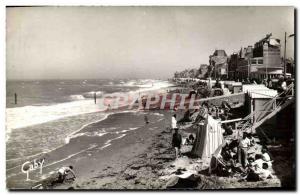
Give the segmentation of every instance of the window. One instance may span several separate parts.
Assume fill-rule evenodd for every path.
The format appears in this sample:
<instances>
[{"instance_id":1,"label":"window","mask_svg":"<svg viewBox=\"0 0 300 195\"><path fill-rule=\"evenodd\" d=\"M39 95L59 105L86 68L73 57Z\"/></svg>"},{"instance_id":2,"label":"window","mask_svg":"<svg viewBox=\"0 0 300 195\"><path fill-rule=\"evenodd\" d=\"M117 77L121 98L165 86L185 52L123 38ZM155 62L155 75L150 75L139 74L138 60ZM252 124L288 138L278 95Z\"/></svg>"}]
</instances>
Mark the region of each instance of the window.
<instances>
[{"instance_id":1,"label":"window","mask_svg":"<svg viewBox=\"0 0 300 195\"><path fill-rule=\"evenodd\" d=\"M258 59L258 64L263 64L263 59Z\"/></svg>"}]
</instances>

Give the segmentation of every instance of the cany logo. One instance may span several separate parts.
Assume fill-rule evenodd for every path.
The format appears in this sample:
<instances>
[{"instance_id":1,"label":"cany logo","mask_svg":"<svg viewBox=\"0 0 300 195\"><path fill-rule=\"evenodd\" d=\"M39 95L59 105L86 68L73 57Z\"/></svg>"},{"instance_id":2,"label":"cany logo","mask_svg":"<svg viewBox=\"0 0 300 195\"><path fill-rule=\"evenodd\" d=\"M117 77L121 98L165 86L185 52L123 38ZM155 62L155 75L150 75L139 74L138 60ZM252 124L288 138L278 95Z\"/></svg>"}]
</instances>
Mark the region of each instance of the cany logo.
<instances>
[{"instance_id":1,"label":"cany logo","mask_svg":"<svg viewBox=\"0 0 300 195\"><path fill-rule=\"evenodd\" d=\"M41 158L43 159L35 159L32 161L28 161L22 164L21 170L22 172L27 174L26 181L30 180L29 178L29 174L30 172L35 170L39 168L40 170L40 174L42 174L42 170L44 162L45 162L45 158Z\"/></svg>"}]
</instances>

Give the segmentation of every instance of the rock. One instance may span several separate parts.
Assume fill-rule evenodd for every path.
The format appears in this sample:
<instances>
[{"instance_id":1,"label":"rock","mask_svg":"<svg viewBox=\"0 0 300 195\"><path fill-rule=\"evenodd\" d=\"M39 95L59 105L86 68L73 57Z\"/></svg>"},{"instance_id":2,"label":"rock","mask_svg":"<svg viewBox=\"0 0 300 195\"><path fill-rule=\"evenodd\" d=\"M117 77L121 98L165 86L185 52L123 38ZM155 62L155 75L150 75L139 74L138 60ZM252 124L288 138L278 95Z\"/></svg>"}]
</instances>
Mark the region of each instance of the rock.
<instances>
[{"instance_id":1,"label":"rock","mask_svg":"<svg viewBox=\"0 0 300 195\"><path fill-rule=\"evenodd\" d=\"M131 180L137 177L135 176L137 175L130 175L126 174L125 176L125 180Z\"/></svg>"}]
</instances>

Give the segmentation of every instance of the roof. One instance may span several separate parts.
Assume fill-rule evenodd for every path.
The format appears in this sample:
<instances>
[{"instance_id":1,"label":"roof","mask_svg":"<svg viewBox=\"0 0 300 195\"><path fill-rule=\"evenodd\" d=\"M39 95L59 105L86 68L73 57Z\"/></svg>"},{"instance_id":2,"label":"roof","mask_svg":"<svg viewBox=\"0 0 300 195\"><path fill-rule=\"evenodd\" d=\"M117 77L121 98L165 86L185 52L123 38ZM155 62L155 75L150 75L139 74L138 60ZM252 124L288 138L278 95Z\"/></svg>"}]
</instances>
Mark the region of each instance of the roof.
<instances>
[{"instance_id":1,"label":"roof","mask_svg":"<svg viewBox=\"0 0 300 195\"><path fill-rule=\"evenodd\" d=\"M251 84L249 85L244 85L242 86L242 90L245 94L246 93L252 98L260 99L261 98L269 98L269 99L274 97L279 93L275 90L267 88L265 85L259 85Z\"/></svg>"},{"instance_id":2,"label":"roof","mask_svg":"<svg viewBox=\"0 0 300 195\"><path fill-rule=\"evenodd\" d=\"M242 83L241 82L231 81L226 81L224 82L226 86L227 85L238 86L242 86Z\"/></svg>"},{"instance_id":3,"label":"roof","mask_svg":"<svg viewBox=\"0 0 300 195\"><path fill-rule=\"evenodd\" d=\"M275 90L269 90L265 91L263 90L259 90L257 91L252 92L248 95L252 98L259 99L270 99L276 96L277 95L277 91Z\"/></svg>"},{"instance_id":4,"label":"roof","mask_svg":"<svg viewBox=\"0 0 300 195\"><path fill-rule=\"evenodd\" d=\"M226 52L224 51L226 50L215 50L214 54L212 55L215 56L227 56Z\"/></svg>"}]
</instances>

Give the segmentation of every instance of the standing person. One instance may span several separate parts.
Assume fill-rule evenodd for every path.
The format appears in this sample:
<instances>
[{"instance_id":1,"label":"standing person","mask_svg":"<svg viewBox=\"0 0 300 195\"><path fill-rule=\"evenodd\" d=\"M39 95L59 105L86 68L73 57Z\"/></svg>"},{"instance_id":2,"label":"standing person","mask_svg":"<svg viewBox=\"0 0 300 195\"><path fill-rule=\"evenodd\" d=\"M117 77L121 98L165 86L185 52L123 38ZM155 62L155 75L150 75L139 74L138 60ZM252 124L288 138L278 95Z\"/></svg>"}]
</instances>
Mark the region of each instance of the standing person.
<instances>
[{"instance_id":1,"label":"standing person","mask_svg":"<svg viewBox=\"0 0 300 195\"><path fill-rule=\"evenodd\" d=\"M284 78L282 84L281 82L281 87L282 91L286 91L287 87L287 85L286 80L288 79Z\"/></svg>"},{"instance_id":2,"label":"standing person","mask_svg":"<svg viewBox=\"0 0 300 195\"><path fill-rule=\"evenodd\" d=\"M96 98L97 100L96 92L94 92L94 101L96 105Z\"/></svg>"},{"instance_id":3,"label":"standing person","mask_svg":"<svg viewBox=\"0 0 300 195\"><path fill-rule=\"evenodd\" d=\"M171 130L178 128L177 127L177 125L176 114L174 114L171 119Z\"/></svg>"},{"instance_id":4,"label":"standing person","mask_svg":"<svg viewBox=\"0 0 300 195\"><path fill-rule=\"evenodd\" d=\"M247 158L248 154L247 153L251 143L250 142L250 141L247 136L247 133L245 132L244 131L242 140L240 140L239 147L239 161L242 165L244 169L245 168L247 164Z\"/></svg>"},{"instance_id":5,"label":"standing person","mask_svg":"<svg viewBox=\"0 0 300 195\"><path fill-rule=\"evenodd\" d=\"M221 88L221 85L219 81L219 78L217 78L216 83L214 87L215 88Z\"/></svg>"},{"instance_id":6,"label":"standing person","mask_svg":"<svg viewBox=\"0 0 300 195\"><path fill-rule=\"evenodd\" d=\"M269 77L268 83L268 87L271 88L273 87L272 84L273 86L272 81Z\"/></svg>"},{"instance_id":7,"label":"standing person","mask_svg":"<svg viewBox=\"0 0 300 195\"><path fill-rule=\"evenodd\" d=\"M284 80L285 79L281 76L278 81L277 85L277 89L278 93L280 93L284 90L282 90L282 85Z\"/></svg>"},{"instance_id":8,"label":"standing person","mask_svg":"<svg viewBox=\"0 0 300 195\"><path fill-rule=\"evenodd\" d=\"M264 79L264 84L267 88L268 86L268 80L266 79Z\"/></svg>"},{"instance_id":9,"label":"standing person","mask_svg":"<svg viewBox=\"0 0 300 195\"><path fill-rule=\"evenodd\" d=\"M287 89L287 87L286 78L284 77L285 78L281 78L281 82L279 88L279 93L283 93L279 96L284 99L282 99L283 103L282 101L283 104L285 100L284 97L287 95L285 93Z\"/></svg>"},{"instance_id":10,"label":"standing person","mask_svg":"<svg viewBox=\"0 0 300 195\"><path fill-rule=\"evenodd\" d=\"M180 151L182 143L182 138L181 134L178 133L178 128L175 128L175 133L173 134L172 141L172 146L175 150L175 154L176 158L177 159L181 153Z\"/></svg>"}]
</instances>

